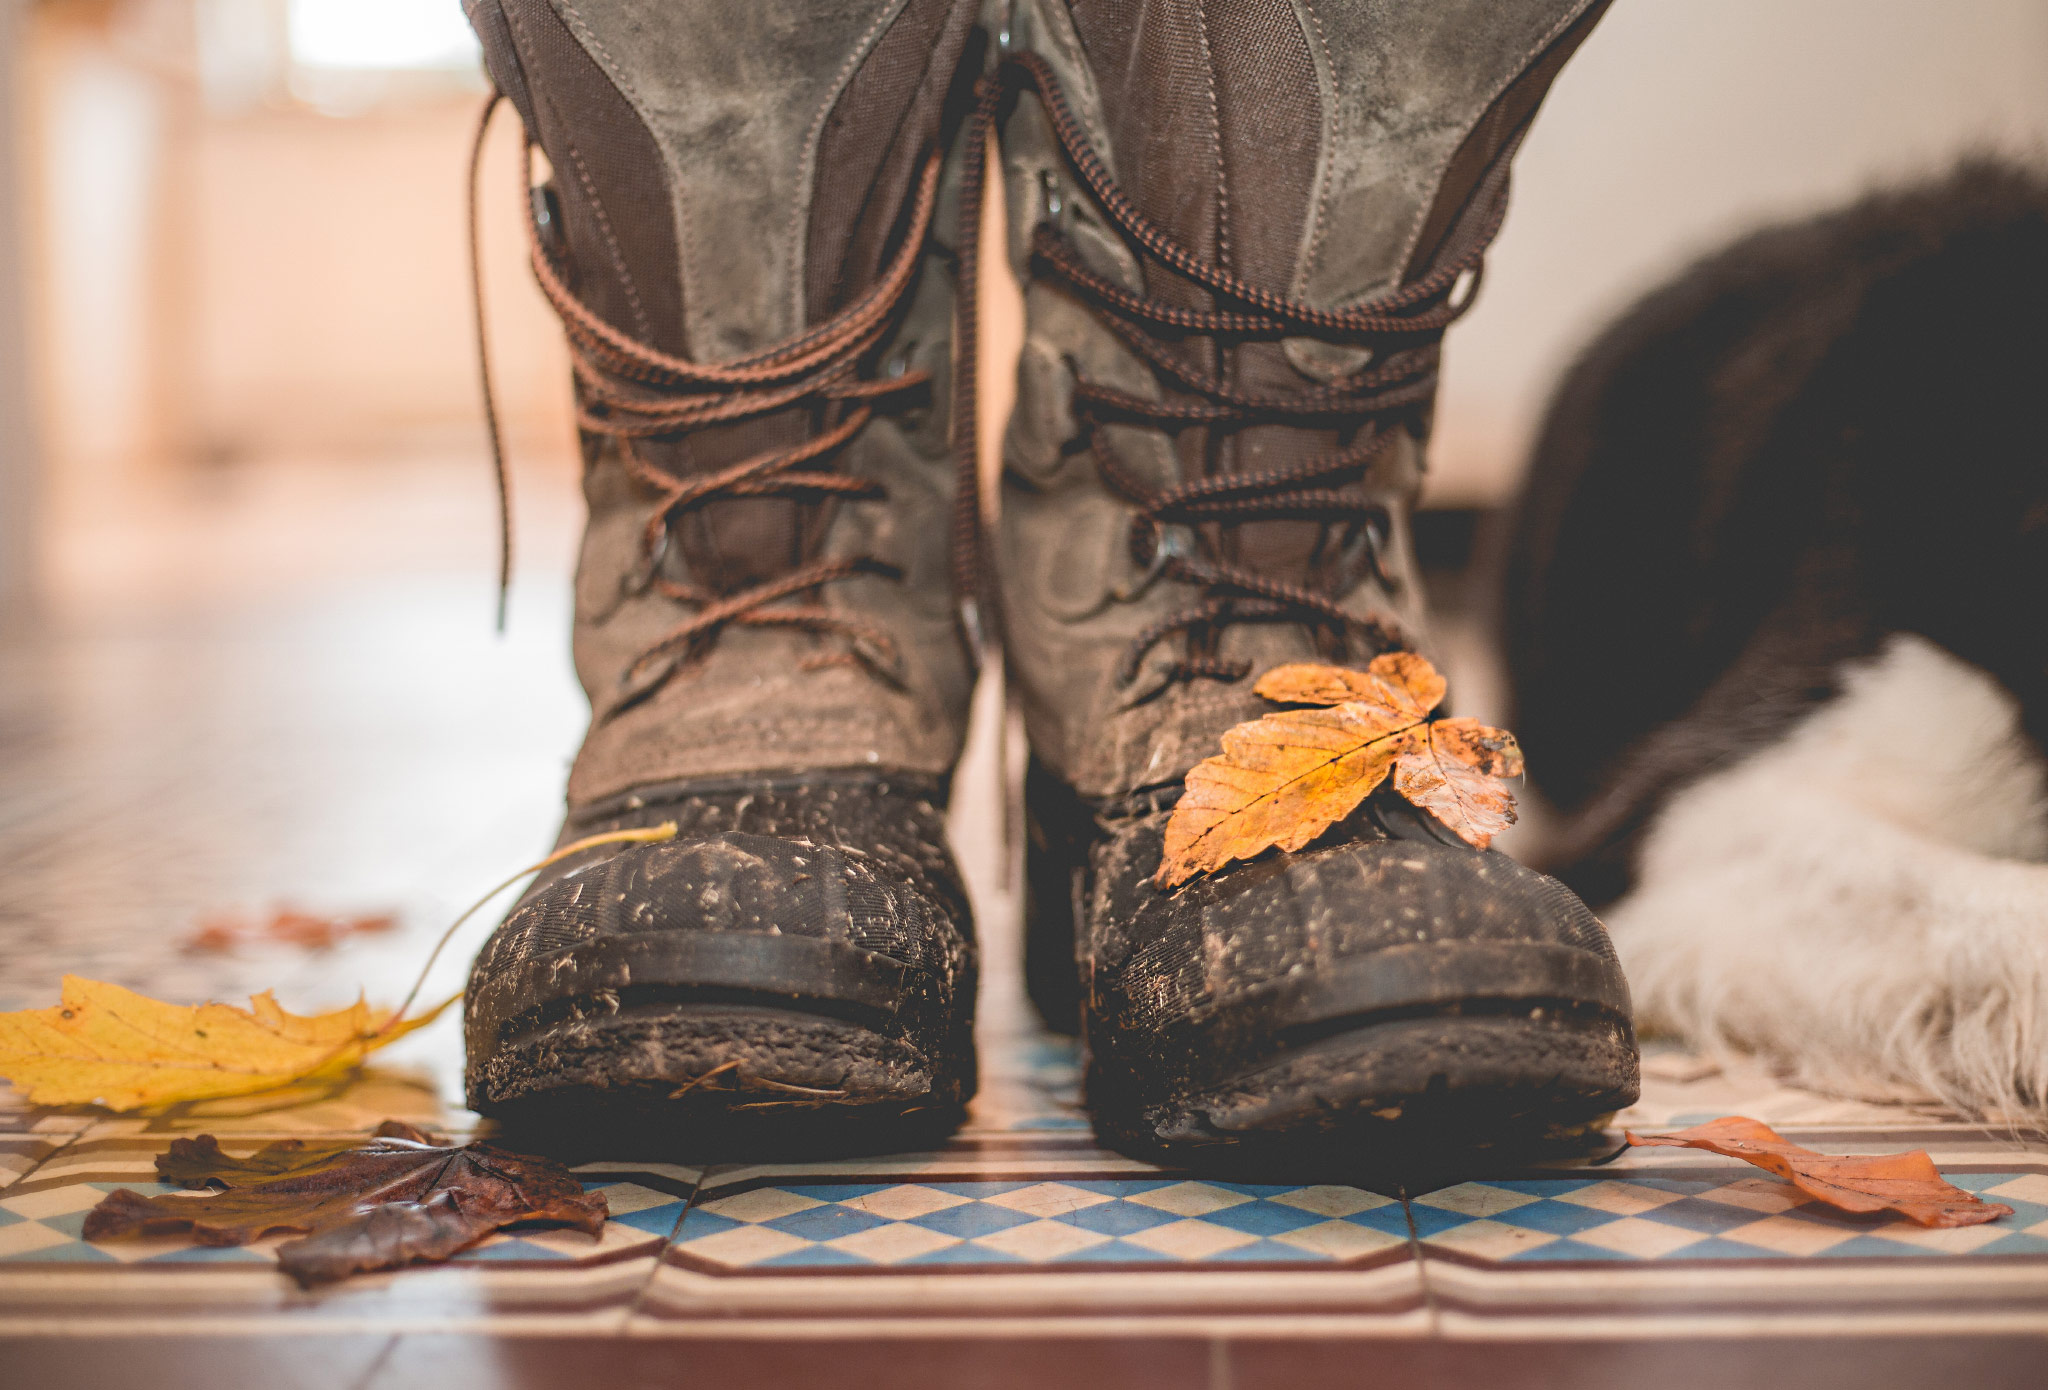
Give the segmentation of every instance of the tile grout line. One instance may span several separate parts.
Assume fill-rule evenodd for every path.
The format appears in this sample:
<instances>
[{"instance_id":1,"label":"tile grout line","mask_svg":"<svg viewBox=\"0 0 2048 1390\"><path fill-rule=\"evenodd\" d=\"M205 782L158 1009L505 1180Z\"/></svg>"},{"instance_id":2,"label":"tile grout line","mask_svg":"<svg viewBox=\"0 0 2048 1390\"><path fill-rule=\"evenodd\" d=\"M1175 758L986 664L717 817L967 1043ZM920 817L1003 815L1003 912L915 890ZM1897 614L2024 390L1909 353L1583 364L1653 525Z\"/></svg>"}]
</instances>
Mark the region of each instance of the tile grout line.
<instances>
[{"instance_id":1,"label":"tile grout line","mask_svg":"<svg viewBox=\"0 0 2048 1390\"><path fill-rule=\"evenodd\" d=\"M658 1278L668 1253L673 1246L690 1211L696 1207L710 1177L724 1165L712 1164L700 1169L689 1196L657 1253L647 1275L628 1301L618 1331L619 1336L627 1332L634 1317L639 1314L647 1293Z\"/></svg>"},{"instance_id":2,"label":"tile grout line","mask_svg":"<svg viewBox=\"0 0 2048 1390\"><path fill-rule=\"evenodd\" d=\"M5 1186L0 1188L0 1196L14 1188L33 1179L41 1170L80 1140L90 1127L83 1129L72 1131L48 1153L36 1160L33 1166L24 1171ZM35 1131L23 1131L26 1136L35 1137Z\"/></svg>"},{"instance_id":3,"label":"tile grout line","mask_svg":"<svg viewBox=\"0 0 2048 1390\"><path fill-rule=\"evenodd\" d=\"M350 1390L366 1390L375 1380L392 1357L406 1334L394 1332L388 1335L386 1343L372 1359L360 1377L352 1383Z\"/></svg>"},{"instance_id":4,"label":"tile grout line","mask_svg":"<svg viewBox=\"0 0 2048 1390\"><path fill-rule=\"evenodd\" d=\"M1429 1339L1441 1340L1441 1317L1431 1280L1429 1266L1412 1210L1412 1201L1404 1186L1398 1190L1403 1207L1404 1219L1407 1225L1411 1257L1415 1262L1425 1310Z\"/></svg>"},{"instance_id":5,"label":"tile grout line","mask_svg":"<svg viewBox=\"0 0 2048 1390\"><path fill-rule=\"evenodd\" d=\"M1232 1348L1230 1340L1223 1336L1214 1336L1209 1339L1208 1378L1208 1390L1233 1390L1234 1378L1232 1372Z\"/></svg>"}]
</instances>

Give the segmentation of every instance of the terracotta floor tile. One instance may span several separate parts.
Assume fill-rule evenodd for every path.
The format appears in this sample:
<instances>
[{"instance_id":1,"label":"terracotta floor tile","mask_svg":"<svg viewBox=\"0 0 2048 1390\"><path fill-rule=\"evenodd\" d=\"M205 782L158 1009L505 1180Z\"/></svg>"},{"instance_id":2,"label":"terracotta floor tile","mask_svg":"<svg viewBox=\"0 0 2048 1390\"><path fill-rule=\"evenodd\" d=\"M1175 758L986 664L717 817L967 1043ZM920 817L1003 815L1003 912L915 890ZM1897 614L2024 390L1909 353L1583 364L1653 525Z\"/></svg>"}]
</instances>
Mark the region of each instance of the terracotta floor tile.
<instances>
[{"instance_id":1,"label":"terracotta floor tile","mask_svg":"<svg viewBox=\"0 0 2048 1390\"><path fill-rule=\"evenodd\" d=\"M840 1336L790 1342L725 1335L706 1328L707 1335L635 1338L597 1345L550 1338L501 1343L457 1336L406 1336L381 1360L362 1390L385 1390L430 1385L437 1390L553 1390L560 1386L597 1385L619 1390L696 1386L751 1390L897 1390L906 1386L959 1387L963 1390L1037 1390L1058 1386L1115 1386L1138 1390L1200 1390L1208 1384L1212 1355L1206 1340L1191 1337L1039 1338L964 1336L893 1337L880 1343Z\"/></svg>"},{"instance_id":2,"label":"terracotta floor tile","mask_svg":"<svg viewBox=\"0 0 2048 1390\"><path fill-rule=\"evenodd\" d=\"M352 1332L332 1335L296 1335L275 1337L202 1335L186 1336L148 1335L94 1339L27 1337L0 1339L0 1365L5 1365L10 1383L45 1390L96 1390L147 1385L153 1390L225 1390L229 1387L259 1387L263 1390L353 1390L387 1358L396 1341L390 1333Z\"/></svg>"},{"instance_id":3,"label":"terracotta floor tile","mask_svg":"<svg viewBox=\"0 0 2048 1390\"><path fill-rule=\"evenodd\" d=\"M1855 1341L1811 1337L1750 1340L1665 1338L1563 1342L1504 1338L1465 1342L1247 1339L1229 1341L1214 1383L1236 1390L1296 1390L1303 1386L1362 1384L1425 1387L1482 1387L1494 1390L1721 1390L1735 1385L1760 1390L1943 1390L1955 1387L2014 1390L2037 1385L2042 1343L2031 1338L1871 1338Z\"/></svg>"}]
</instances>

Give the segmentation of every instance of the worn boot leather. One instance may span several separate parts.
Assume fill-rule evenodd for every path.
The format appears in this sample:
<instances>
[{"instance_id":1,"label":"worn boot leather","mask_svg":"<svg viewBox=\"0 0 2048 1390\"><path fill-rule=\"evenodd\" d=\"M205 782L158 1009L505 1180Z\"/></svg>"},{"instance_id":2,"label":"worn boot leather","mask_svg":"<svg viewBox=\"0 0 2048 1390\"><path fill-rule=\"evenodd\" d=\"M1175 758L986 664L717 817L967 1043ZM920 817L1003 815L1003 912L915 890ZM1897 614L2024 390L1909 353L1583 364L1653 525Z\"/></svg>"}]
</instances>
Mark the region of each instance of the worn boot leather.
<instances>
[{"instance_id":1,"label":"worn boot leather","mask_svg":"<svg viewBox=\"0 0 2048 1390\"><path fill-rule=\"evenodd\" d=\"M1428 817L1383 796L1299 854L1271 854L1166 892L1151 884L1181 778L1235 724L1266 712L1251 683L1284 661L1367 662L1377 651L1427 647L1407 518L1420 484L1441 332L1468 301L1505 203L1507 165L1552 78L1604 8L1604 0L1021 0L999 9L1010 252L1026 287L1027 334L1006 442L999 549L1007 660L1029 733L1029 974L1043 1012L1084 1031L1091 1111L1108 1141L1147 1154L1362 1152L1357 1140L1485 1145L1559 1134L1633 1099L1638 1069L1627 992L1601 924L1562 886L1496 853L1473 851Z\"/></svg>"},{"instance_id":2,"label":"worn boot leather","mask_svg":"<svg viewBox=\"0 0 2048 1390\"><path fill-rule=\"evenodd\" d=\"M951 283L931 240L973 14L950 0L759 0L711 7L656 0L466 0L496 86L522 119L530 151L534 272L564 324L575 365L589 520L576 578L574 656L593 719L570 775L563 840L676 821L673 841L584 852L539 879L477 957L467 996L468 1091L478 1111L569 1132L679 1120L702 1136L740 1118L832 1123L951 1113L972 1093L975 955L966 900L940 828L948 776L961 746L972 668L949 568L954 488L948 458Z\"/></svg>"}]
</instances>

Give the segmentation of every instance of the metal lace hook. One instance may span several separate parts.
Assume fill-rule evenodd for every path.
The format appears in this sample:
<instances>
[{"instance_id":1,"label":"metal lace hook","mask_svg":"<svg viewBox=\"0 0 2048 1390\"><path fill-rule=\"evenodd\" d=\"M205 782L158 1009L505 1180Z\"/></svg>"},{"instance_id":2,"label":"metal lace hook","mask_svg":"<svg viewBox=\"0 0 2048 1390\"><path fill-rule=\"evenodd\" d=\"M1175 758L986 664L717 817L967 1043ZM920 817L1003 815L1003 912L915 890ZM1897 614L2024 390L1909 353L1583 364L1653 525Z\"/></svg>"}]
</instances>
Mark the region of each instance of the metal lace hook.
<instances>
[{"instance_id":1,"label":"metal lace hook","mask_svg":"<svg viewBox=\"0 0 2048 1390\"><path fill-rule=\"evenodd\" d=\"M849 645L854 655L867 669L899 690L907 688L908 677L901 654L891 645L877 640L873 635L857 633L850 636Z\"/></svg>"},{"instance_id":2,"label":"metal lace hook","mask_svg":"<svg viewBox=\"0 0 2048 1390\"><path fill-rule=\"evenodd\" d=\"M658 576L671 544L670 526L664 525L655 534L654 543L643 550L640 563L621 576L620 591L622 597L636 597L647 592Z\"/></svg>"},{"instance_id":3,"label":"metal lace hook","mask_svg":"<svg viewBox=\"0 0 2048 1390\"><path fill-rule=\"evenodd\" d=\"M1039 171L1039 181L1044 204L1044 222L1057 229L1064 205L1059 189L1058 180L1051 169L1046 168Z\"/></svg>"},{"instance_id":4,"label":"metal lace hook","mask_svg":"<svg viewBox=\"0 0 2048 1390\"><path fill-rule=\"evenodd\" d=\"M1400 592L1402 582L1387 568L1385 550L1388 539L1377 520L1369 518L1364 521L1362 528L1367 558L1371 573L1385 592L1391 596Z\"/></svg>"},{"instance_id":5,"label":"metal lace hook","mask_svg":"<svg viewBox=\"0 0 2048 1390\"><path fill-rule=\"evenodd\" d=\"M645 702L665 685L684 662L681 655L666 655L644 668L630 667L620 675L615 699L596 719L595 723L604 724Z\"/></svg>"},{"instance_id":6,"label":"metal lace hook","mask_svg":"<svg viewBox=\"0 0 2048 1390\"><path fill-rule=\"evenodd\" d=\"M1193 559L1195 552L1192 530L1182 525L1155 522L1155 540L1151 559L1145 571L1133 581L1111 591L1111 598L1119 602L1131 602L1141 597L1152 588L1173 559Z\"/></svg>"}]
</instances>

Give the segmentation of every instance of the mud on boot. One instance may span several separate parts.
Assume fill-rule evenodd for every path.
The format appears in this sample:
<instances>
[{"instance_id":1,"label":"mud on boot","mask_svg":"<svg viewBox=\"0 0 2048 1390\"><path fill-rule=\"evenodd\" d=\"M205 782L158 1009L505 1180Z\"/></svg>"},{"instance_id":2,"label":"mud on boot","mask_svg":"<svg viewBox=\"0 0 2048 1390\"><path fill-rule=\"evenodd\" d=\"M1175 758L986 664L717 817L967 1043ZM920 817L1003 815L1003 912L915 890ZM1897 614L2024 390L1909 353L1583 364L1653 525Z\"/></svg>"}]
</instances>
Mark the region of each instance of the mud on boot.
<instances>
[{"instance_id":1,"label":"mud on boot","mask_svg":"<svg viewBox=\"0 0 2048 1390\"><path fill-rule=\"evenodd\" d=\"M976 975L964 891L943 840L938 787L928 779L826 773L650 788L571 817L565 839L676 821L674 840L590 852L561 864L532 886L477 959L468 999L469 1091L482 1109L524 1130L623 1131L728 1143L781 1130L885 1131L890 1121L917 1114L940 1126L972 1095L976 1070L970 1015Z\"/></svg>"}]
</instances>

